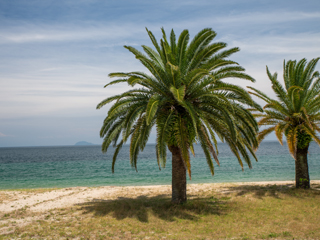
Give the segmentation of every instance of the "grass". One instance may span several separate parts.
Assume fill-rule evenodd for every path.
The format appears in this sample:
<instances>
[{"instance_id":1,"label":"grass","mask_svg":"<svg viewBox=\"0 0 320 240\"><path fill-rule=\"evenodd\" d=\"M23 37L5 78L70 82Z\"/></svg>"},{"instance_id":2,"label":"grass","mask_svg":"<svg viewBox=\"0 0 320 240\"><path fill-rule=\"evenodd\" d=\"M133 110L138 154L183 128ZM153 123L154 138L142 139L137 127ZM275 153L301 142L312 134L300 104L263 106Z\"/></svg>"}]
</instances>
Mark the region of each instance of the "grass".
<instances>
[{"instance_id":1,"label":"grass","mask_svg":"<svg viewBox=\"0 0 320 240\"><path fill-rule=\"evenodd\" d=\"M0 219L8 221L0 226L0 239L93 239L232 239L320 239L320 193L318 184L309 190L300 190L281 185L270 185L266 186L252 185L229 185L222 191L218 191L213 187L196 193L188 192L189 196L188 203L181 205L171 205L169 194L161 194L153 196L143 195L136 197L119 197L113 200L98 200L86 202L66 209L58 209L43 213L32 213L22 209L4 214L0 213ZM17 224L25 219L32 219L24 225ZM1 234L1 229L5 229L5 233Z\"/></svg>"}]
</instances>

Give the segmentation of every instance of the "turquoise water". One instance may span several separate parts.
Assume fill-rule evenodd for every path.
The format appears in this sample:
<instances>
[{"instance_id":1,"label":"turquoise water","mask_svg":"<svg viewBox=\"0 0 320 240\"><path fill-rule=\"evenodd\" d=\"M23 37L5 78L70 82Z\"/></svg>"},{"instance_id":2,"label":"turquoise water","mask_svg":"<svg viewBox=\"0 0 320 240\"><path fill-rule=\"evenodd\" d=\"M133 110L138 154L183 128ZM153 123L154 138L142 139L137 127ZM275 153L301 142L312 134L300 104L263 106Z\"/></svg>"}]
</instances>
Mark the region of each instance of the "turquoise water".
<instances>
[{"instance_id":1,"label":"turquoise water","mask_svg":"<svg viewBox=\"0 0 320 240\"><path fill-rule=\"evenodd\" d=\"M37 188L87 186L116 185L162 185L171 183L171 156L168 150L168 158L166 168L159 171L156 159L154 145L147 145L144 151L139 155L138 162L138 172L131 168L129 161L129 146L124 146L118 156L114 175L111 171L111 166L113 149L110 149L107 154L102 154L99 146L84 146L5 148L0 148L0 189ZM240 182L257 181L288 180L294 180L295 174L293 158L289 154L287 148L276 142L264 142L257 152L259 162L253 161L253 168L249 169L245 164L243 171L226 144L219 144L219 159L222 166L219 167L215 165L215 175L212 177L204 156L199 145L195 145L195 152L196 156L191 158L192 174L192 180L188 180L188 183ZM314 143L312 143L309 150L309 169L311 180L320 180L320 148Z\"/></svg>"}]
</instances>

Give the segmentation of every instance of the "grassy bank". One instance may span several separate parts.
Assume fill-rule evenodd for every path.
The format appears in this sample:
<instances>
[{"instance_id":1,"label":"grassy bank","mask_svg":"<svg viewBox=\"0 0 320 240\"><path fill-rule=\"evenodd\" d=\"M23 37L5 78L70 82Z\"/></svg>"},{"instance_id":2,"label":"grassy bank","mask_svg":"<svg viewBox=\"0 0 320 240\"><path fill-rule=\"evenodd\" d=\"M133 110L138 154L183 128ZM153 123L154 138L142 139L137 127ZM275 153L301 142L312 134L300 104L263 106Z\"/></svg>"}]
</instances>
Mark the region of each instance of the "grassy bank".
<instances>
[{"instance_id":1,"label":"grassy bank","mask_svg":"<svg viewBox=\"0 0 320 240\"><path fill-rule=\"evenodd\" d=\"M286 185L242 185L228 184L221 187L209 187L188 191L189 199L188 203L184 205L174 206L170 204L170 192L150 195L144 194L135 196L125 193L120 197L110 200L96 199L62 209L54 209L44 212L32 212L25 208L10 212L0 214L0 239L22 238L47 239L106 239L110 238L131 239L226 239L294 239L320 239L320 184L312 184L313 189L307 190L298 190ZM0 202L6 200L3 194Z\"/></svg>"}]
</instances>

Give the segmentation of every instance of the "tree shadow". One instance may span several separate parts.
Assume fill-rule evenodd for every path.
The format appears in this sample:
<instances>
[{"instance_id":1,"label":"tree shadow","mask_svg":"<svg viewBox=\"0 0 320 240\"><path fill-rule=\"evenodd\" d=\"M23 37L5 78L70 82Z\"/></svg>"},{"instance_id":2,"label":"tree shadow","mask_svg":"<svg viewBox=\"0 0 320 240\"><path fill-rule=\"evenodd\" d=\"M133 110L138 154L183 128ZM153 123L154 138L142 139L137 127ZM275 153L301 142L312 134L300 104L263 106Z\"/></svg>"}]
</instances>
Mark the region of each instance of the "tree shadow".
<instances>
[{"instance_id":1,"label":"tree shadow","mask_svg":"<svg viewBox=\"0 0 320 240\"><path fill-rule=\"evenodd\" d=\"M150 197L142 195L136 198L126 198L120 197L114 200L95 199L85 203L77 204L84 215L85 214L92 213L96 216L101 216L110 215L119 220L127 218L135 218L141 222L148 222L150 214L163 220L172 222L180 219L196 221L200 219L200 216L207 215L222 215L226 213L228 207L226 201L221 201L213 197L205 198L199 198L189 199L187 203L178 205L171 204L171 199L166 195L161 195Z\"/></svg>"},{"instance_id":2,"label":"tree shadow","mask_svg":"<svg viewBox=\"0 0 320 240\"><path fill-rule=\"evenodd\" d=\"M312 187L317 190L320 190L320 184L312 184Z\"/></svg>"},{"instance_id":3,"label":"tree shadow","mask_svg":"<svg viewBox=\"0 0 320 240\"><path fill-rule=\"evenodd\" d=\"M319 186L316 184L312 184L310 189L296 189L294 185L292 184L279 185L275 184L261 185L252 185L248 184L248 185L233 186L229 187L229 191L227 192L235 192L237 196L241 196L245 195L250 194L254 197L261 199L268 196L273 197L279 199L281 199L281 195L287 195L292 197L301 198L320 196Z\"/></svg>"}]
</instances>

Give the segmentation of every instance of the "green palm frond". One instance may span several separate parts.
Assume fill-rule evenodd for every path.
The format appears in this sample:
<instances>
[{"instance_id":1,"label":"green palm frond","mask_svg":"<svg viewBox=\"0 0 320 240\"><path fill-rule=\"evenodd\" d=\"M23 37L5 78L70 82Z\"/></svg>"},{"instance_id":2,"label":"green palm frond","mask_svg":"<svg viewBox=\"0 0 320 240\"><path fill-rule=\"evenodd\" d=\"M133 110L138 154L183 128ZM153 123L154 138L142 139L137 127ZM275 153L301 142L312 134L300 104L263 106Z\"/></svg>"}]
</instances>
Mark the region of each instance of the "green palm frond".
<instances>
[{"instance_id":1,"label":"green palm frond","mask_svg":"<svg viewBox=\"0 0 320 240\"><path fill-rule=\"evenodd\" d=\"M110 103L112 104L102 125L100 135L104 138L102 146L103 151L106 151L112 142L116 149L113 157L112 168L113 172L118 153L128 139L130 143L130 158L131 166L137 170L137 161L139 152L143 150L146 145L153 125L156 129L156 152L159 169L166 166L167 148L178 147L185 166L191 179L191 173L190 152L194 155L193 143L199 142L205 154L211 173L214 174L213 158L219 166L217 138L227 143L243 168L243 161L251 167L250 154L256 159L253 149L258 146L257 134L258 126L253 114L246 107L251 107L258 111L262 111L261 107L253 100L246 90L234 84L227 83L223 80L233 78L254 81L237 62L227 59L233 54L239 51L239 47L227 49L227 44L222 42L213 43L216 33L210 28L203 29L189 42L189 33L186 29L177 37L172 29L168 37L162 27L162 39L158 42L152 32L146 29L153 46L142 45L143 53L132 46L125 46L142 65L146 69L147 73L137 71L109 73L109 77L116 79L108 83L104 87L125 82L134 89L117 95L108 97L97 105L98 109ZM308 104L313 107L314 102Z\"/></svg>"},{"instance_id":2,"label":"green palm frond","mask_svg":"<svg viewBox=\"0 0 320 240\"><path fill-rule=\"evenodd\" d=\"M208 137L205 132L203 127L201 126L199 130L198 128L199 134L199 141L202 148L205 154L207 163L211 172L212 175L214 175L214 167L210 154L210 149L208 143Z\"/></svg>"},{"instance_id":3,"label":"green palm frond","mask_svg":"<svg viewBox=\"0 0 320 240\"><path fill-rule=\"evenodd\" d=\"M131 166L135 168L137 172L137 159L139 151L139 145L140 145L139 141L141 137L140 132L144 124L144 118L142 115L137 121L136 125L133 128L133 132L131 136L130 148L130 152L129 153Z\"/></svg>"},{"instance_id":4,"label":"green palm frond","mask_svg":"<svg viewBox=\"0 0 320 240\"><path fill-rule=\"evenodd\" d=\"M243 165L242 159L241 158L239 152L238 146L234 140L227 137L225 138L225 142L229 145L230 149L236 157L238 161L238 162L240 165L242 170L244 170Z\"/></svg>"},{"instance_id":5,"label":"green palm frond","mask_svg":"<svg viewBox=\"0 0 320 240\"><path fill-rule=\"evenodd\" d=\"M315 71L316 64L320 58L313 59L308 63L306 59L303 59L298 62L290 60L283 63L283 77L285 89L277 79L277 73L271 74L267 66L267 74L272 84L272 88L276 94L277 100L270 99L266 94L256 89L249 87L254 92L249 92L258 97L266 102L264 114L255 114L259 119L258 125L262 126L268 126L268 128L260 131L258 135L259 143L263 140L265 136L274 131L280 144L283 144L282 139L284 133L290 154L295 158L297 149L301 144L302 135L306 134L319 143L320 142L316 132L320 130L319 125L320 121L320 85L319 72ZM308 146L309 142L302 144Z\"/></svg>"},{"instance_id":6,"label":"green palm frond","mask_svg":"<svg viewBox=\"0 0 320 240\"><path fill-rule=\"evenodd\" d=\"M135 105L131 105L131 107L126 116L125 126L123 130L123 135L122 137L124 142L126 142L129 137L132 133L132 127L136 121L137 118L143 113L145 109L145 105L143 104L137 104Z\"/></svg>"},{"instance_id":7,"label":"green palm frond","mask_svg":"<svg viewBox=\"0 0 320 240\"><path fill-rule=\"evenodd\" d=\"M219 162L217 154L209 138L209 137L208 133L206 129L203 125L201 125L200 130L202 132L202 136L205 141L206 145L207 145L210 152L218 165L219 166L220 166L220 162Z\"/></svg>"},{"instance_id":8,"label":"green palm frond","mask_svg":"<svg viewBox=\"0 0 320 240\"><path fill-rule=\"evenodd\" d=\"M217 157L213 156L217 164L220 166L220 163L217 156L218 156L219 152L218 147L218 143L214 132L210 125L210 124L206 118L202 117L202 121L205 125L210 134L211 140L213 141L215 148L216 156Z\"/></svg>"},{"instance_id":9,"label":"green palm frond","mask_svg":"<svg viewBox=\"0 0 320 240\"><path fill-rule=\"evenodd\" d=\"M146 121L147 125L149 125L153 119L156 114L160 100L160 96L158 95L154 95L149 99L148 104L146 110Z\"/></svg>"},{"instance_id":10,"label":"green palm frond","mask_svg":"<svg viewBox=\"0 0 320 240\"><path fill-rule=\"evenodd\" d=\"M114 173L115 165L118 154L120 151L123 145L124 141L122 139L121 141L117 146L114 153L113 157L112 166L112 173Z\"/></svg>"},{"instance_id":11,"label":"green palm frond","mask_svg":"<svg viewBox=\"0 0 320 240\"><path fill-rule=\"evenodd\" d=\"M221 59L227 58L231 55L239 51L240 51L240 49L236 47L231 49L225 50L215 54L214 56L207 60L205 64L204 63L205 68L210 70L211 71L215 70L221 67L226 65L228 63L224 61L221 61ZM232 62L235 64L238 64L234 62ZM225 47L227 46L226 44Z\"/></svg>"},{"instance_id":12,"label":"green palm frond","mask_svg":"<svg viewBox=\"0 0 320 240\"><path fill-rule=\"evenodd\" d=\"M156 123L157 131L157 142L156 146L157 154L157 161L160 169L160 164L164 169L166 162L166 148L168 132L168 126L170 125L170 121L173 113L171 110L167 116L163 114L158 116L160 117L157 118L157 125Z\"/></svg>"},{"instance_id":13,"label":"green palm frond","mask_svg":"<svg viewBox=\"0 0 320 240\"><path fill-rule=\"evenodd\" d=\"M237 144L237 148L241 154L245 162L246 162L250 169L252 168L252 165L249 154L248 153L245 146L242 141L238 141Z\"/></svg>"},{"instance_id":14,"label":"green palm frond","mask_svg":"<svg viewBox=\"0 0 320 240\"><path fill-rule=\"evenodd\" d=\"M288 109L284 103L279 101L271 100L271 102L266 104L263 108L264 110L267 109L275 110L281 113L282 114L286 115L290 115L293 111L293 109Z\"/></svg>"},{"instance_id":15,"label":"green palm frond","mask_svg":"<svg viewBox=\"0 0 320 240\"><path fill-rule=\"evenodd\" d=\"M191 167L190 163L189 146L190 145L189 143L190 139L188 137L188 129L186 128L186 124L184 119L180 116L178 116L178 120L175 123L175 129L174 134L175 132L175 138L177 145L180 149L183 161L185 165L185 167L189 175L189 176L191 180Z\"/></svg>"},{"instance_id":16,"label":"green palm frond","mask_svg":"<svg viewBox=\"0 0 320 240\"><path fill-rule=\"evenodd\" d=\"M112 125L108 131L105 135L105 137L102 146L102 151L106 153L108 149L109 146L114 139L121 131L122 127L124 123L124 119L122 118L120 119Z\"/></svg>"},{"instance_id":17,"label":"green palm frond","mask_svg":"<svg viewBox=\"0 0 320 240\"><path fill-rule=\"evenodd\" d=\"M177 102L181 103L183 101L185 94L186 88L184 85L182 86L181 87L177 89L175 86L171 86L170 89L170 90L174 97Z\"/></svg>"},{"instance_id":18,"label":"green palm frond","mask_svg":"<svg viewBox=\"0 0 320 240\"><path fill-rule=\"evenodd\" d=\"M291 126L287 123L285 122L281 122L277 124L274 129L275 133L276 136L280 144L283 145L283 141L282 139L284 132L285 134L286 129L287 129Z\"/></svg>"},{"instance_id":19,"label":"green palm frond","mask_svg":"<svg viewBox=\"0 0 320 240\"><path fill-rule=\"evenodd\" d=\"M108 86L119 83L123 82L127 82L127 79L119 79L112 81L104 86L105 89L107 86Z\"/></svg>"},{"instance_id":20,"label":"green palm frond","mask_svg":"<svg viewBox=\"0 0 320 240\"><path fill-rule=\"evenodd\" d=\"M304 125L303 127L303 131L304 129L308 135L309 134L316 143L318 143L319 147L320 145L320 139L316 134L314 130L315 129L310 128L308 125Z\"/></svg>"},{"instance_id":21,"label":"green palm frond","mask_svg":"<svg viewBox=\"0 0 320 240\"><path fill-rule=\"evenodd\" d=\"M273 126L271 127L270 127L259 132L257 138L259 143L261 143L264 138L270 133L274 131L275 127Z\"/></svg>"},{"instance_id":22,"label":"green palm frond","mask_svg":"<svg viewBox=\"0 0 320 240\"><path fill-rule=\"evenodd\" d=\"M248 93L254 95L268 103L270 103L272 100L265 94L259 90L254 88L250 86L247 86L247 88L248 88L254 91L254 92L249 91Z\"/></svg>"}]
</instances>

